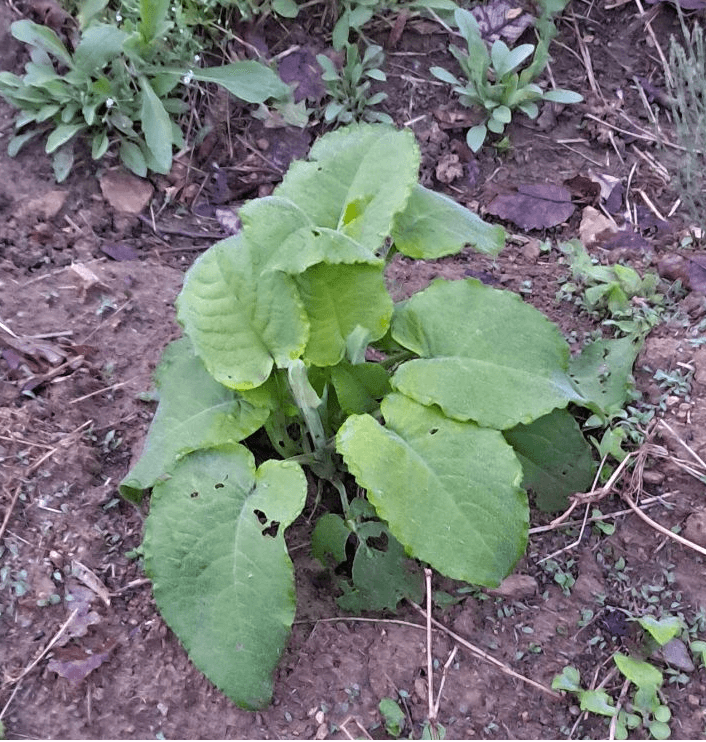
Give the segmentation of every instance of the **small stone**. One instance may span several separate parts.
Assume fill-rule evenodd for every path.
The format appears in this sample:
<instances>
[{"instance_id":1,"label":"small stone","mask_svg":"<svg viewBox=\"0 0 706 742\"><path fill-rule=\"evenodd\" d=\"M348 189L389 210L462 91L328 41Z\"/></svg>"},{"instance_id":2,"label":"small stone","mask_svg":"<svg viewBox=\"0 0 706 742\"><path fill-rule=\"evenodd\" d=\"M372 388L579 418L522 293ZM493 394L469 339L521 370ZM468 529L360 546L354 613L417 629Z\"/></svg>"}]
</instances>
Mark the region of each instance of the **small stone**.
<instances>
[{"instance_id":1,"label":"small stone","mask_svg":"<svg viewBox=\"0 0 706 742\"><path fill-rule=\"evenodd\" d=\"M695 668L688 651L683 641L678 638L674 638L661 648L660 653L665 662L673 667L686 672L693 672Z\"/></svg>"},{"instance_id":2,"label":"small stone","mask_svg":"<svg viewBox=\"0 0 706 742\"><path fill-rule=\"evenodd\" d=\"M536 262L539 257L541 252L539 240L532 238L523 246L522 251L523 256L527 261L532 263Z\"/></svg>"},{"instance_id":3,"label":"small stone","mask_svg":"<svg viewBox=\"0 0 706 742\"><path fill-rule=\"evenodd\" d=\"M28 215L34 215L38 216L45 221L55 218L63 207L68 196L68 191L60 190L52 190L42 196L32 200L25 205L24 210Z\"/></svg>"},{"instance_id":4,"label":"small stone","mask_svg":"<svg viewBox=\"0 0 706 742\"><path fill-rule=\"evenodd\" d=\"M104 197L116 211L129 214L139 214L147 205L151 199L155 189L150 182L122 170L109 170L102 175L99 182Z\"/></svg>"},{"instance_id":5,"label":"small stone","mask_svg":"<svg viewBox=\"0 0 706 742\"><path fill-rule=\"evenodd\" d=\"M643 472L643 482L649 484L654 485L658 485L662 483L665 479L665 475L661 472L653 470L648 470Z\"/></svg>"},{"instance_id":6,"label":"small stone","mask_svg":"<svg viewBox=\"0 0 706 742\"><path fill-rule=\"evenodd\" d=\"M703 547L706 547L706 510L700 510L693 513L688 517L685 525L683 534L685 538Z\"/></svg>"},{"instance_id":7,"label":"small stone","mask_svg":"<svg viewBox=\"0 0 706 742\"><path fill-rule=\"evenodd\" d=\"M537 581L531 575L512 574L503 581L499 587L488 591L492 595L515 600L519 600L530 597L536 594L538 588Z\"/></svg>"}]
</instances>

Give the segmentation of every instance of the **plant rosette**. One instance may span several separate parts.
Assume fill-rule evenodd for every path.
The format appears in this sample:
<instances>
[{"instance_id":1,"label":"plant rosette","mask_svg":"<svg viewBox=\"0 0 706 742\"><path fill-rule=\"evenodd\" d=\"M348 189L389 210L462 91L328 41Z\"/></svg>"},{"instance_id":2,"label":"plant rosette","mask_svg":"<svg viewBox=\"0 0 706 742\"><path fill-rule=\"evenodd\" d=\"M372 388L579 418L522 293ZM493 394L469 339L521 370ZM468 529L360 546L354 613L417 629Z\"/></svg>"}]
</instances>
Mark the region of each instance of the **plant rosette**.
<instances>
[{"instance_id":1,"label":"plant rosette","mask_svg":"<svg viewBox=\"0 0 706 742\"><path fill-rule=\"evenodd\" d=\"M548 40L541 40L539 45L524 44L511 49L500 39L496 39L489 51L481 35L479 23L470 11L460 8L455 11L455 20L467 46L466 51L451 45L450 51L458 62L465 77L465 83L443 67L435 66L429 70L438 79L451 85L454 92L458 94L461 104L468 107L478 107L484 110L484 121L469 129L466 138L469 148L475 153L481 148L489 131L500 136L512 119L513 111L519 110L531 119L535 119L540 111L536 102L543 101L566 104L577 103L583 100L580 94L562 89L545 91L532 81L542 73L548 60L546 48ZM532 62L518 74L517 70L532 56Z\"/></svg>"},{"instance_id":2,"label":"plant rosette","mask_svg":"<svg viewBox=\"0 0 706 742\"><path fill-rule=\"evenodd\" d=\"M384 267L396 251L412 259L430 260L460 252L466 245L495 256L504 246L504 230L418 183L419 152L412 133L383 125L359 124L327 134L315 143L306 162L294 162L272 196L251 201L240 210L242 232L209 248L188 271L176 310L185 336L168 346L155 376L160 400L142 455L120 486L124 496L136 502L151 487L152 497L144 534L144 558L158 607L199 668L238 705L260 709L271 700L273 671L286 643L295 609L293 569L283 534L306 506L307 482L302 465L312 473L313 490L337 493L342 504L319 517L312 539L313 554L329 567L347 560L353 545L351 578L338 578L341 604L351 610L393 610L401 598L422 594L418 559L450 577L478 585L497 586L525 552L529 517L527 489L540 493L544 508L564 507L570 494L590 487L594 468L589 447L567 407L572 403L606 415L604 399L614 404L628 387L629 363L598 379L597 364L605 362L602 351L573 358L559 329L516 295L470 280L438 281L406 301L394 304L385 285ZM259 431L258 466L244 441Z\"/></svg>"}]
</instances>

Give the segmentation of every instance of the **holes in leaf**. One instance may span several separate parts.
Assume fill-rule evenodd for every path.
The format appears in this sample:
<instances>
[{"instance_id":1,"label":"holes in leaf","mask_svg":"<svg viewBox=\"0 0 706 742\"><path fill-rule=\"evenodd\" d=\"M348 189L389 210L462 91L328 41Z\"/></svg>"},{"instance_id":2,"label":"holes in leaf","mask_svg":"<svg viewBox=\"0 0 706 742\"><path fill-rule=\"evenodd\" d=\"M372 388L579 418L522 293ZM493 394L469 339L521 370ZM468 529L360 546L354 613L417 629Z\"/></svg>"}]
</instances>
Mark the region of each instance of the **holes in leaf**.
<instances>
[{"instance_id":1,"label":"holes in leaf","mask_svg":"<svg viewBox=\"0 0 706 742\"><path fill-rule=\"evenodd\" d=\"M218 484L217 482L214 486L215 489L220 489L224 487L225 486L224 483L220 482Z\"/></svg>"},{"instance_id":2,"label":"holes in leaf","mask_svg":"<svg viewBox=\"0 0 706 742\"><path fill-rule=\"evenodd\" d=\"M273 521L270 525L262 530L262 535L274 538L276 537L280 526L280 523L277 521Z\"/></svg>"},{"instance_id":3,"label":"holes in leaf","mask_svg":"<svg viewBox=\"0 0 706 742\"><path fill-rule=\"evenodd\" d=\"M262 511L256 508L253 512L256 517L261 525L265 525L266 524L268 519L267 518L266 514Z\"/></svg>"},{"instance_id":4,"label":"holes in leaf","mask_svg":"<svg viewBox=\"0 0 706 742\"><path fill-rule=\"evenodd\" d=\"M388 551L389 541L387 534L383 531L379 536L371 537L366 538L366 543L368 547L384 553Z\"/></svg>"},{"instance_id":5,"label":"holes in leaf","mask_svg":"<svg viewBox=\"0 0 706 742\"><path fill-rule=\"evenodd\" d=\"M439 429L437 428L433 428L429 430L429 434L431 435L435 435L438 431Z\"/></svg>"},{"instance_id":6,"label":"holes in leaf","mask_svg":"<svg viewBox=\"0 0 706 742\"><path fill-rule=\"evenodd\" d=\"M198 491L194 491L190 493L190 497L193 499L197 498L199 497L199 493Z\"/></svg>"}]
</instances>

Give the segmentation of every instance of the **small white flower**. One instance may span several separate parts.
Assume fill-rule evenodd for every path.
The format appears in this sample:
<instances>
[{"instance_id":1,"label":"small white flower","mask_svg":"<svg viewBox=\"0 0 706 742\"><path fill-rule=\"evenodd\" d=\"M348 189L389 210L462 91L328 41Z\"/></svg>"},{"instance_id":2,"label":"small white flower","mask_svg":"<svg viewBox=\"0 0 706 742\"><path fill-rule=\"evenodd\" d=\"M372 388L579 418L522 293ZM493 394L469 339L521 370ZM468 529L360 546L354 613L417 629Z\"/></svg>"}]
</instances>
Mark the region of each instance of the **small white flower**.
<instances>
[{"instance_id":1,"label":"small white flower","mask_svg":"<svg viewBox=\"0 0 706 742\"><path fill-rule=\"evenodd\" d=\"M199 63L201 59L199 54L195 54L193 60L195 64L197 64Z\"/></svg>"},{"instance_id":2,"label":"small white flower","mask_svg":"<svg viewBox=\"0 0 706 742\"><path fill-rule=\"evenodd\" d=\"M183 76L182 81L184 85L189 85L193 79L194 74L193 70L189 70L188 73Z\"/></svg>"},{"instance_id":3,"label":"small white flower","mask_svg":"<svg viewBox=\"0 0 706 742\"><path fill-rule=\"evenodd\" d=\"M115 103L115 101L111 98L107 98L105 104L106 102L106 106L109 110Z\"/></svg>"},{"instance_id":4,"label":"small white flower","mask_svg":"<svg viewBox=\"0 0 706 742\"><path fill-rule=\"evenodd\" d=\"M123 18L122 19L122 15L118 12L117 11L115 18L116 22L121 22Z\"/></svg>"}]
</instances>

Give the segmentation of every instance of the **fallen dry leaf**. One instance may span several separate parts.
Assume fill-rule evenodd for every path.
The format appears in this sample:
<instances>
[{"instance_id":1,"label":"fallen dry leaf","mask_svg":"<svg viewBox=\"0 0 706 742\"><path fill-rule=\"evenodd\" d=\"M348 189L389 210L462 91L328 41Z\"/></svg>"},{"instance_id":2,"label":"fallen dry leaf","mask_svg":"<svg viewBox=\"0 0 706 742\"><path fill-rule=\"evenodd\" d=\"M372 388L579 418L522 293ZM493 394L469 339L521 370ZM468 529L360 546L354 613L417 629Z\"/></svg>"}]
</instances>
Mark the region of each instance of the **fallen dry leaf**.
<instances>
[{"instance_id":1,"label":"fallen dry leaf","mask_svg":"<svg viewBox=\"0 0 706 742\"><path fill-rule=\"evenodd\" d=\"M147 205L151 199L154 192L153 186L146 180L121 170L109 170L102 175L99 180L101 191L104 197L116 211L131 214L139 214Z\"/></svg>"},{"instance_id":2,"label":"fallen dry leaf","mask_svg":"<svg viewBox=\"0 0 706 742\"><path fill-rule=\"evenodd\" d=\"M601 243L601 247L608 250L619 250L626 252L640 253L650 249L650 243L638 232L633 231L629 229L624 229L616 232Z\"/></svg>"},{"instance_id":3,"label":"fallen dry leaf","mask_svg":"<svg viewBox=\"0 0 706 742\"><path fill-rule=\"evenodd\" d=\"M439 106L434 110L433 114L442 129L449 128L466 128L474 125L478 123L478 119L477 115L465 109L449 109L444 106Z\"/></svg>"},{"instance_id":4,"label":"fallen dry leaf","mask_svg":"<svg viewBox=\"0 0 706 742\"><path fill-rule=\"evenodd\" d=\"M691 291L706 294L706 255L699 255L690 257L674 254L667 254L658 264L658 271L661 276L670 280L680 280L685 288Z\"/></svg>"},{"instance_id":5,"label":"fallen dry leaf","mask_svg":"<svg viewBox=\"0 0 706 742\"><path fill-rule=\"evenodd\" d=\"M517 574L513 574L508 577L496 588L488 591L491 595L519 600L535 595L538 589L538 584L535 578L529 575Z\"/></svg>"},{"instance_id":6,"label":"fallen dry leaf","mask_svg":"<svg viewBox=\"0 0 706 742\"><path fill-rule=\"evenodd\" d=\"M601 243L612 234L617 231L617 227L613 221L592 206L588 206L583 209L581 221L579 228L579 236L581 241L585 247L591 247Z\"/></svg>"},{"instance_id":7,"label":"fallen dry leaf","mask_svg":"<svg viewBox=\"0 0 706 742\"><path fill-rule=\"evenodd\" d=\"M549 228L565 222L573 213L575 208L571 200L571 195L567 188L550 184L525 184L517 187L517 192L497 195L486 208L487 212L502 219L510 221L525 230Z\"/></svg>"},{"instance_id":8,"label":"fallen dry leaf","mask_svg":"<svg viewBox=\"0 0 706 742\"><path fill-rule=\"evenodd\" d=\"M576 174L578 175L564 181L564 185L570 190L574 199L580 203L596 207L599 201L601 194L601 187L599 183L588 177Z\"/></svg>"},{"instance_id":9,"label":"fallen dry leaf","mask_svg":"<svg viewBox=\"0 0 706 742\"><path fill-rule=\"evenodd\" d=\"M520 7L515 6L507 0L492 0L484 5L478 5L471 10L479 25L482 38L490 44L499 39L503 39L511 48L525 30L533 24L534 18Z\"/></svg>"},{"instance_id":10,"label":"fallen dry leaf","mask_svg":"<svg viewBox=\"0 0 706 742\"><path fill-rule=\"evenodd\" d=\"M55 657L48 662L47 669L74 683L80 683L87 675L109 659L110 655L117 645L117 640L108 640L99 651L90 652L90 651L77 646L58 647L55 651Z\"/></svg>"},{"instance_id":11,"label":"fallen dry leaf","mask_svg":"<svg viewBox=\"0 0 706 742\"><path fill-rule=\"evenodd\" d=\"M678 6L684 10L702 10L706 9L706 0L670 0L671 4ZM655 4L663 0L646 0L650 4Z\"/></svg>"},{"instance_id":12,"label":"fallen dry leaf","mask_svg":"<svg viewBox=\"0 0 706 742\"><path fill-rule=\"evenodd\" d=\"M297 103L306 99L314 101L320 101L327 91L321 77L322 69L316 59L314 52L308 47L300 47L280 60L278 64L278 73L282 80L287 84L297 83L294 89L294 102Z\"/></svg>"},{"instance_id":13,"label":"fallen dry leaf","mask_svg":"<svg viewBox=\"0 0 706 742\"><path fill-rule=\"evenodd\" d=\"M123 242L117 243L106 243L100 246L101 252L110 258L118 262L135 260L139 257L137 251L131 246Z\"/></svg>"},{"instance_id":14,"label":"fallen dry leaf","mask_svg":"<svg viewBox=\"0 0 706 742\"><path fill-rule=\"evenodd\" d=\"M236 212L229 208L218 208L215 212L215 216L218 222L227 234L234 235L240 231L242 225Z\"/></svg>"},{"instance_id":15,"label":"fallen dry leaf","mask_svg":"<svg viewBox=\"0 0 706 742\"><path fill-rule=\"evenodd\" d=\"M464 175L464 169L459 157L457 154L450 153L442 156L438 161L435 172L438 180L443 183L449 184Z\"/></svg>"},{"instance_id":16,"label":"fallen dry leaf","mask_svg":"<svg viewBox=\"0 0 706 742\"><path fill-rule=\"evenodd\" d=\"M39 217L42 220L47 221L56 217L63 207L68 196L68 191L60 190L52 190L45 194L29 201L21 209L22 213Z\"/></svg>"}]
</instances>

